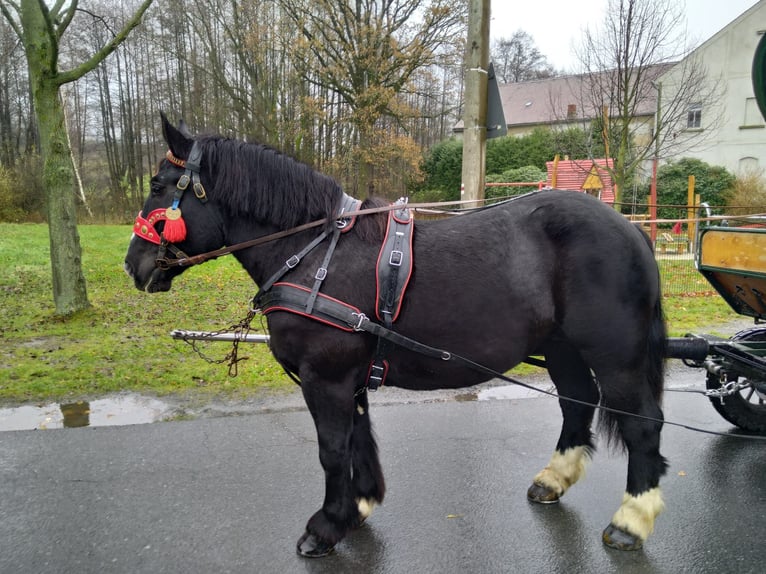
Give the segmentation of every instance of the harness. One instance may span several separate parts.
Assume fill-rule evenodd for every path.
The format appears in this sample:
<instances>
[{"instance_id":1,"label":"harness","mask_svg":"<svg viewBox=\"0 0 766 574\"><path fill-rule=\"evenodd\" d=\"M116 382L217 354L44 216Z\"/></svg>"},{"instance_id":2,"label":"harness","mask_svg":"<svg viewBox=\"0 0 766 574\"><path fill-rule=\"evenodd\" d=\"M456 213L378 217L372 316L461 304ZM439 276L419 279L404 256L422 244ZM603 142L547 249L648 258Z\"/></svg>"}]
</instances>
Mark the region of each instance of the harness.
<instances>
[{"instance_id":1,"label":"harness","mask_svg":"<svg viewBox=\"0 0 766 574\"><path fill-rule=\"evenodd\" d=\"M253 300L253 313L259 311L266 315L280 310L300 315L348 332L367 332L377 337L378 343L366 380L361 383L357 392L374 391L384 383L388 370L386 356L392 345L402 346L420 354L443 360L456 360L469 368L490 374L489 370L468 360L418 342L395 332L392 325L400 315L406 289L413 270L413 224L410 210L404 198L389 206L360 210L361 202L344 193L333 229L325 224L325 229L299 252L287 259L281 268L262 284ZM340 236L352 229L358 213L388 212L388 221L386 234L379 252L376 268L376 316L380 323L372 321L360 309L319 292ZM165 157L169 162L185 170L177 183L171 207L152 211L146 218L139 212L134 225L136 235L159 246L155 270L147 286L153 282L157 274L174 266L191 266L233 251L262 244L328 223L328 220L320 220L203 254L189 257L172 243L185 239L186 231L179 204L190 182L196 197L204 203L207 197L199 176L202 151L198 143L194 142L188 159L184 161L168 151ZM329 236L330 240L323 259L314 276L312 288L280 280ZM154 224L165 220L164 232L158 233ZM175 259L166 258L167 250L175 254ZM418 204L427 208L433 204ZM286 368L288 375L296 377Z\"/></svg>"},{"instance_id":2,"label":"harness","mask_svg":"<svg viewBox=\"0 0 766 574\"><path fill-rule=\"evenodd\" d=\"M313 288L280 281L288 272L297 266L306 255L327 238L329 232L325 231L294 255L262 285L253 300L253 309L267 315L276 311L284 311L300 315L348 332L363 331L372 332L366 326L370 321L358 308L321 293L320 289L340 235L350 230L354 221L341 218L345 210L352 211L356 206L353 202L357 201L344 194L344 201L329 244L322 262L315 274ZM398 208L389 212L387 230L378 257L376 269L376 316L384 325L377 331L378 341L375 356L370 365L366 379L360 388L374 391L384 384L389 365L385 357L390 347L393 323L400 314L404 294L412 272L413 262L412 250L413 230L412 218L405 199L401 199L396 204Z\"/></svg>"}]
</instances>

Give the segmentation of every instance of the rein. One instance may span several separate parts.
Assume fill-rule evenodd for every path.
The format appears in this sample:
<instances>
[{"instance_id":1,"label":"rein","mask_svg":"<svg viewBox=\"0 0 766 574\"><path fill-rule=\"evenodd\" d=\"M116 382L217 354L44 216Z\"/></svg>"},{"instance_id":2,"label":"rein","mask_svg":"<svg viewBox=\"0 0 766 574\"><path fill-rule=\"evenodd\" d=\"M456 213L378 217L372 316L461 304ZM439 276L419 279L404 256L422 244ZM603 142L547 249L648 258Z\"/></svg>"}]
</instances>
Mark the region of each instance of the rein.
<instances>
[{"instance_id":1,"label":"rein","mask_svg":"<svg viewBox=\"0 0 766 574\"><path fill-rule=\"evenodd\" d=\"M268 292L257 295L253 302L253 312L266 314L272 310L281 310L307 316L336 328L351 332L368 333L380 339L384 339L395 345L430 358L447 362L563 401L621 415L682 428L695 432L726 437L753 440L766 440L766 436L719 432L668 420L657 418L578 399L542 389L520 381L454 352L430 346L392 330L383 325L368 318L366 314L347 304L329 297L320 297L316 302L312 313L304 313L307 289L287 284L277 284ZM524 362L545 367L545 362L529 356ZM367 389L362 385L357 389L357 394Z\"/></svg>"},{"instance_id":2,"label":"rein","mask_svg":"<svg viewBox=\"0 0 766 574\"><path fill-rule=\"evenodd\" d=\"M171 150L166 151L165 160L185 171L177 183L172 205L168 209L156 209L145 217L139 212L134 224L134 233L143 239L160 246L155 262L155 274L176 267L188 267L244 249L261 245L274 241L317 227L328 224L333 220L329 217L311 222L254 239L189 257L172 244L185 240L186 228L179 205L184 192L191 182L193 193L203 203L209 201L200 179L202 149L195 140L187 160L176 157ZM335 220L342 230L351 219L357 216L386 212L401 208L401 204L354 210L347 203ZM437 202L410 204L410 207L429 208L476 203L481 200L463 200L451 202ZM165 221L165 227L162 233L157 232L153 224L160 221ZM168 250L176 257L167 257ZM356 199L352 205L359 203ZM488 206L475 208L482 209Z\"/></svg>"},{"instance_id":3,"label":"rein","mask_svg":"<svg viewBox=\"0 0 766 574\"><path fill-rule=\"evenodd\" d=\"M162 270L166 270L172 267L186 267L200 264L206 261L244 249L261 245L274 241L317 227L328 224L332 219L328 217L254 239L193 256L182 257L174 259L163 257L156 260L156 266ZM386 212L401 209L402 205L394 203L390 205L356 210L342 213L340 219L350 218L362 215L367 215ZM477 200L461 200L463 201L416 203L408 203L409 208L428 208L452 205L463 205L477 202Z\"/></svg>"}]
</instances>

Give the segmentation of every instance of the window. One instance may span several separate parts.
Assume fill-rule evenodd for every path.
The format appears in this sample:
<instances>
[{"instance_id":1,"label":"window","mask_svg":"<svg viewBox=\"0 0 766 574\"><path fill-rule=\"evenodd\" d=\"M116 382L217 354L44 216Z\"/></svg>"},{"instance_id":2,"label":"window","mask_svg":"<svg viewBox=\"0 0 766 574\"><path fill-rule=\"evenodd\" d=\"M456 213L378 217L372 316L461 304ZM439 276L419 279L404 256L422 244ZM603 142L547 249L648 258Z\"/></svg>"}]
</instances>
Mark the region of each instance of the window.
<instances>
[{"instance_id":1,"label":"window","mask_svg":"<svg viewBox=\"0 0 766 574\"><path fill-rule=\"evenodd\" d=\"M758 158L748 156L740 158L739 163L739 173L746 175L752 173L757 173L759 168L759 162Z\"/></svg>"},{"instance_id":2,"label":"window","mask_svg":"<svg viewBox=\"0 0 766 574\"><path fill-rule=\"evenodd\" d=\"M701 128L701 120L702 104L691 104L688 109L687 120L687 129L697 129Z\"/></svg>"},{"instance_id":3,"label":"window","mask_svg":"<svg viewBox=\"0 0 766 574\"><path fill-rule=\"evenodd\" d=\"M764 125L764 121L762 117L755 98L746 98L745 107L745 115L743 127L761 127Z\"/></svg>"}]
</instances>

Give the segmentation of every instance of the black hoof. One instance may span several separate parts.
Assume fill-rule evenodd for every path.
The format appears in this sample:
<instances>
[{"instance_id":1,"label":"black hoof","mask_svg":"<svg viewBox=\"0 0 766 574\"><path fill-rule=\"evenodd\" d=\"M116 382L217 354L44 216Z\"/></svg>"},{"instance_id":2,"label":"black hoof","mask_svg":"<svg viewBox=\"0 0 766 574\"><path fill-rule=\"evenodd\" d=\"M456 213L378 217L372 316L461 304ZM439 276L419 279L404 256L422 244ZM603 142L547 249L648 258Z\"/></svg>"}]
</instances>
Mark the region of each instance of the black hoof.
<instances>
[{"instance_id":1,"label":"black hoof","mask_svg":"<svg viewBox=\"0 0 766 574\"><path fill-rule=\"evenodd\" d=\"M639 550L643 547L643 540L621 529L610 523L607 528L603 531L602 540L606 546L620 550L627 551Z\"/></svg>"},{"instance_id":2,"label":"black hoof","mask_svg":"<svg viewBox=\"0 0 766 574\"><path fill-rule=\"evenodd\" d=\"M543 504L553 504L559 502L560 496L559 494L545 486L535 483L534 483L528 488L527 496L530 501Z\"/></svg>"},{"instance_id":3,"label":"black hoof","mask_svg":"<svg viewBox=\"0 0 766 574\"><path fill-rule=\"evenodd\" d=\"M329 555L334 550L334 546L321 540L307 531L299 540L297 544L297 553L302 556L310 558L320 558Z\"/></svg>"}]
</instances>

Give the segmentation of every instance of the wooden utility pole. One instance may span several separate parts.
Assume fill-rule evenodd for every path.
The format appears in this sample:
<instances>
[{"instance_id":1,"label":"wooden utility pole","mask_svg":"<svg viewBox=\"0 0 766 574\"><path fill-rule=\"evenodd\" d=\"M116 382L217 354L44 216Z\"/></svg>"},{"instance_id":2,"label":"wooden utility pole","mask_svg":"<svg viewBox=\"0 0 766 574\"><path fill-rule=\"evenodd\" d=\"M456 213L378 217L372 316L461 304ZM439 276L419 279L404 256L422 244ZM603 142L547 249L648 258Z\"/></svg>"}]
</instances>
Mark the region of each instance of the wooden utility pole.
<instances>
[{"instance_id":1,"label":"wooden utility pole","mask_svg":"<svg viewBox=\"0 0 766 574\"><path fill-rule=\"evenodd\" d=\"M652 168L652 176L650 188L649 210L650 226L650 237L653 245L656 241L657 231L657 204L658 200L657 195L657 173L659 161L660 149L660 139L662 132L662 110L661 106L662 90L662 83L652 84L657 91L657 99L654 130L655 146Z\"/></svg>"},{"instance_id":2,"label":"wooden utility pole","mask_svg":"<svg viewBox=\"0 0 766 574\"><path fill-rule=\"evenodd\" d=\"M488 69L489 65L489 34L490 0L469 0L468 35L464 62L465 70L465 93L462 172L463 186L461 190L461 200L484 200L486 134Z\"/></svg>"}]
</instances>

